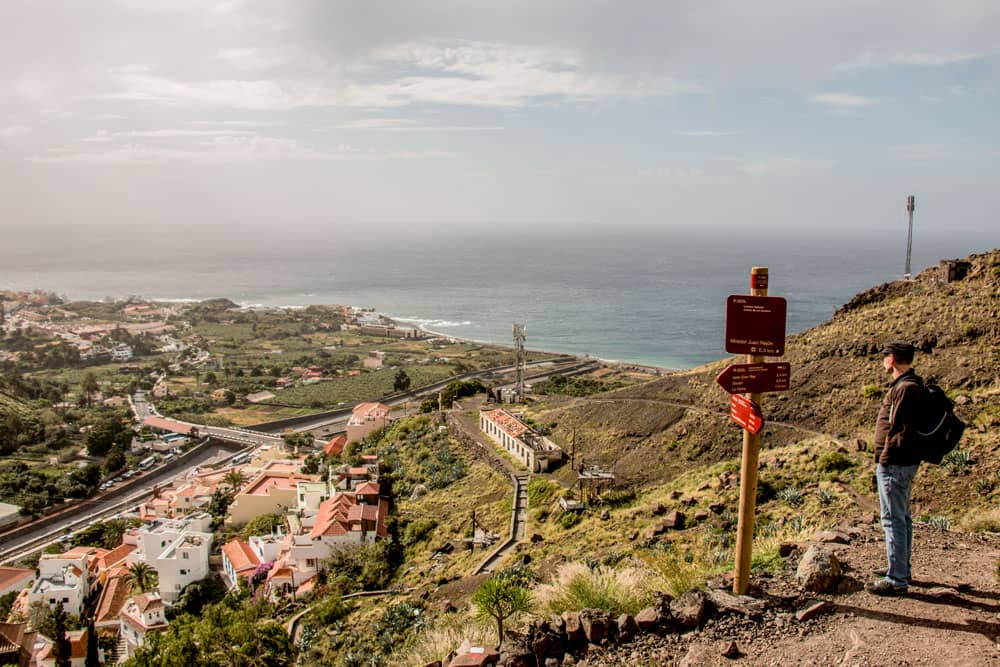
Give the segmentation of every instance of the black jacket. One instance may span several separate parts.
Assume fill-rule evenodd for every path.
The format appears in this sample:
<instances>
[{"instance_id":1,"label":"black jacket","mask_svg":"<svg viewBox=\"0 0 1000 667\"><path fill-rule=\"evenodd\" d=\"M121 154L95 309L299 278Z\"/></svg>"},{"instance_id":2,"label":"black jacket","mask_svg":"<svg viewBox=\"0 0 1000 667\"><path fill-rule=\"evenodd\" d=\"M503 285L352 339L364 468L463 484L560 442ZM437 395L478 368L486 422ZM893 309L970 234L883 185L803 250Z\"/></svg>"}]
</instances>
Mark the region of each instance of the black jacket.
<instances>
[{"instance_id":1,"label":"black jacket","mask_svg":"<svg viewBox=\"0 0 1000 667\"><path fill-rule=\"evenodd\" d=\"M876 461L886 465L896 465L907 466L919 464L922 457L916 442L916 430L923 406L923 380L910 369L891 382L877 417L874 447Z\"/></svg>"}]
</instances>

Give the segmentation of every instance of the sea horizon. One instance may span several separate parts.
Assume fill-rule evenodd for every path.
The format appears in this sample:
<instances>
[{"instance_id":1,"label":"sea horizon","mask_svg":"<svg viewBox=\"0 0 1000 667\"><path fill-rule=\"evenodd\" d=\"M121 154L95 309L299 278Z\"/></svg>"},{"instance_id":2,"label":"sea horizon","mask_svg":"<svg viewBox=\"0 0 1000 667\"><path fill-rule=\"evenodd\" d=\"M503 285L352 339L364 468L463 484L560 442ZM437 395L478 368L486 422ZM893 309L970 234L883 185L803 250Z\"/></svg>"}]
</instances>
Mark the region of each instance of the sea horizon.
<instances>
[{"instance_id":1,"label":"sea horizon","mask_svg":"<svg viewBox=\"0 0 1000 667\"><path fill-rule=\"evenodd\" d=\"M906 234L884 229L818 238L814 230L759 234L752 230L713 231L689 227L520 236L493 229L488 234L347 239L331 233L307 239L278 237L268 240L224 237L210 230L202 236L167 232L140 241L111 225L79 238L45 229L0 250L0 289L52 291L75 301L137 296L147 300L189 302L224 297L244 307L298 307L333 304L369 308L398 321L422 326L444 336L510 346L512 323L526 323L528 348L680 370L728 356L723 345L725 297L748 292L749 269L757 264L770 267L770 294L788 299L788 334L801 332L827 320L858 292L902 277ZM915 234L912 265L914 275L943 259L989 250L988 235L923 230Z\"/></svg>"}]
</instances>

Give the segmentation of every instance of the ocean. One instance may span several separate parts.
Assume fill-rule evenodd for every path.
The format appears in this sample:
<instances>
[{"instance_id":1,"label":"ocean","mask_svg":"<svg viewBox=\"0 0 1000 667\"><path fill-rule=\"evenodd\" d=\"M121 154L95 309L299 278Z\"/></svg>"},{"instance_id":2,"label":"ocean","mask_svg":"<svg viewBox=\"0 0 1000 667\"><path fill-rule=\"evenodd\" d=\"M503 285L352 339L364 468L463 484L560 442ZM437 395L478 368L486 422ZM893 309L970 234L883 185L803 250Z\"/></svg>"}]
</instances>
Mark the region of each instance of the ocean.
<instances>
[{"instance_id":1,"label":"ocean","mask_svg":"<svg viewBox=\"0 0 1000 667\"><path fill-rule=\"evenodd\" d=\"M788 333L799 332L829 319L836 309L858 292L902 276L905 251L905 224L894 230L823 235L810 229L761 231L680 227L587 230L568 227L540 229L436 230L426 227L401 232L369 228L346 231L282 228L255 230L181 225L172 228L90 227L5 227L0 245L0 289L45 289L79 300L133 295L165 300L225 297L244 305L279 306L342 304L366 307L456 337L509 344L514 321L527 324L527 347L672 368L686 368L726 356L723 339L725 301L728 294L747 293L751 266L770 267L770 294L788 299ZM944 259L988 250L997 245L995 235L944 231L933 234L914 231L913 273Z\"/></svg>"}]
</instances>

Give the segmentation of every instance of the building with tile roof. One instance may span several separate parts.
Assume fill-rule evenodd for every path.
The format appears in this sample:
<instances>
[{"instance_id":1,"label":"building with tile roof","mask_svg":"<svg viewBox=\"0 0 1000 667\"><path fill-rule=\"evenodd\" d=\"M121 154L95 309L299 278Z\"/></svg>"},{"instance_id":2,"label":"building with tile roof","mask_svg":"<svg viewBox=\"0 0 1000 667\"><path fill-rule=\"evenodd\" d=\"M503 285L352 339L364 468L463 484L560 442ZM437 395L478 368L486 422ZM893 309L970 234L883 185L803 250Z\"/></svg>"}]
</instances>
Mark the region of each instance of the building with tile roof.
<instances>
[{"instance_id":1,"label":"building with tile roof","mask_svg":"<svg viewBox=\"0 0 1000 667\"><path fill-rule=\"evenodd\" d=\"M158 593L145 593L127 601L120 615L120 633L125 641L125 658L131 657L139 647L143 645L148 634L155 632L162 632L169 626L165 614L165 606Z\"/></svg>"},{"instance_id":2,"label":"building with tile roof","mask_svg":"<svg viewBox=\"0 0 1000 667\"><path fill-rule=\"evenodd\" d=\"M348 421L346 428L347 443L358 442L375 430L387 427L391 422L390 416L391 408L384 404L377 402L365 402L357 405L352 411L352 415Z\"/></svg>"},{"instance_id":3,"label":"building with tile roof","mask_svg":"<svg viewBox=\"0 0 1000 667\"><path fill-rule=\"evenodd\" d=\"M25 568L7 567L0 567L0 597L11 592L18 592L28 587L34 578L35 574L34 570Z\"/></svg>"},{"instance_id":4,"label":"building with tile roof","mask_svg":"<svg viewBox=\"0 0 1000 667\"><path fill-rule=\"evenodd\" d=\"M540 434L514 415L501 408L480 411L480 429L532 472L546 472L550 465L561 460L563 456L562 450L554 443Z\"/></svg>"},{"instance_id":5,"label":"building with tile roof","mask_svg":"<svg viewBox=\"0 0 1000 667\"><path fill-rule=\"evenodd\" d=\"M37 633L33 631L28 631L27 623L0 623L0 664L16 665L20 667L29 667L32 663L34 646Z\"/></svg>"},{"instance_id":6,"label":"building with tile roof","mask_svg":"<svg viewBox=\"0 0 1000 667\"><path fill-rule=\"evenodd\" d=\"M235 587L240 579L249 580L261 563L260 559L247 542L239 539L234 539L222 546L223 569L227 576L231 587Z\"/></svg>"},{"instance_id":7,"label":"building with tile roof","mask_svg":"<svg viewBox=\"0 0 1000 667\"><path fill-rule=\"evenodd\" d=\"M84 630L67 631L66 636L70 644L70 667L84 667L86 660L88 646L89 636L85 628ZM56 667L56 658L54 654L54 643L48 642L40 652L36 659L36 664L40 667ZM101 652L99 648L99 657Z\"/></svg>"}]
</instances>

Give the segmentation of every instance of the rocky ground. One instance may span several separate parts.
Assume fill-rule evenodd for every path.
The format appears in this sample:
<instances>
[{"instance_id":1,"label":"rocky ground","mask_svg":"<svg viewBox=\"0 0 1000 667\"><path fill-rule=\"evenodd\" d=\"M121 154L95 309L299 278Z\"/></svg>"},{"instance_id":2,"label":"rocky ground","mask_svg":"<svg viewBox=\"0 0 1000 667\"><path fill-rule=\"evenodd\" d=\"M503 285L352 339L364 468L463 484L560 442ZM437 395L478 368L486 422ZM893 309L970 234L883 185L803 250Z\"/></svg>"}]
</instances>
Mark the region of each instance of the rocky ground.
<instances>
[{"instance_id":1,"label":"rocky ground","mask_svg":"<svg viewBox=\"0 0 1000 667\"><path fill-rule=\"evenodd\" d=\"M863 584L874 580L872 571L885 565L881 528L875 525L863 525L822 537L827 540L849 539L847 544L827 543L820 546L836 555L843 571L834 593L810 593L804 590L793 566L781 575L753 580L753 598L764 603L763 611L747 600L746 610L718 611L709 593L707 620L698 628L684 632L637 632L633 640L603 647L593 647L570 661L578 667L661 665L849 665L853 666L924 665L971 666L1000 665L1000 587L997 582L997 563L1000 556L1000 536L956 533L917 525L914 548L914 581L905 597L881 598L863 591ZM800 562L795 552L788 562ZM810 545L799 545L798 552Z\"/></svg>"}]
</instances>

